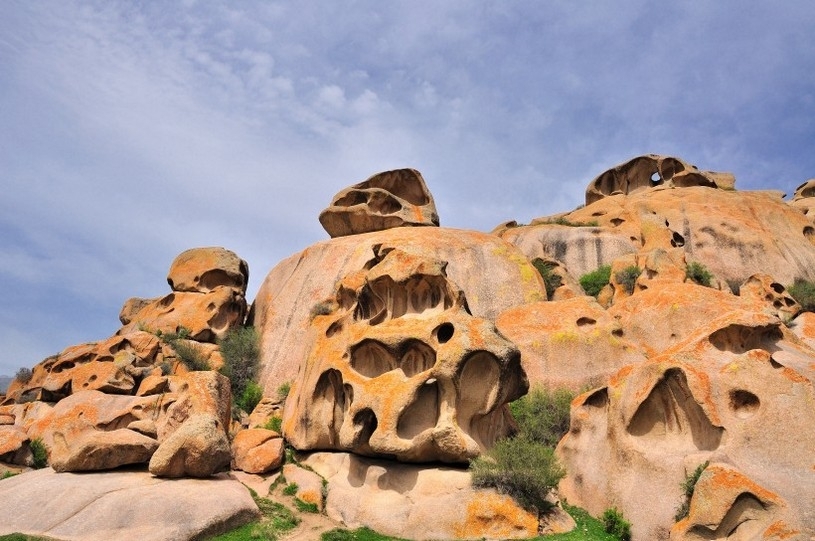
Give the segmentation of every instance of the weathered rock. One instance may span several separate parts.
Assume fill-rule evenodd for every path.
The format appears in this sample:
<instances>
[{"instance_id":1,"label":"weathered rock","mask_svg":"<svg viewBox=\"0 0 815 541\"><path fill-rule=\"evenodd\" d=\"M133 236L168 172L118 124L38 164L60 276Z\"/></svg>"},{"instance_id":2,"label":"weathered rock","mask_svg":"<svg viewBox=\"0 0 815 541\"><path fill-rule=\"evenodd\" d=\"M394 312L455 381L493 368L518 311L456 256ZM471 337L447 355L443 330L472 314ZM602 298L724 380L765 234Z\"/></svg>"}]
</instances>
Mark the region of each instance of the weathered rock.
<instances>
[{"instance_id":1,"label":"weathered rock","mask_svg":"<svg viewBox=\"0 0 815 541\"><path fill-rule=\"evenodd\" d=\"M209 480L188 479L167 481L152 477L148 472L116 472L76 474L66 473L57 474L48 468L18 475L0 482L0 536L16 532L58 539L78 541L107 541L113 539L146 539L158 541L182 541L207 538L233 529L259 517L259 511L245 487L238 482L225 476Z\"/></svg>"},{"instance_id":2,"label":"weathered rock","mask_svg":"<svg viewBox=\"0 0 815 541\"><path fill-rule=\"evenodd\" d=\"M208 477L214 474L228 469L231 461L231 452L224 426L217 417L210 414L195 414L188 419L168 437L163 441L150 459L149 472L158 477Z\"/></svg>"},{"instance_id":3,"label":"weathered rock","mask_svg":"<svg viewBox=\"0 0 815 541\"><path fill-rule=\"evenodd\" d=\"M260 474L279 469L284 459L284 441L277 432L260 428L242 430L237 433L232 442L232 468L249 473Z\"/></svg>"},{"instance_id":4,"label":"weathered rock","mask_svg":"<svg viewBox=\"0 0 815 541\"><path fill-rule=\"evenodd\" d=\"M324 511L323 490L323 478L315 472L305 469L296 464L287 464L283 466L283 475L286 481L289 486L293 484L297 486L294 496L302 501L306 503L315 505L320 512Z\"/></svg>"},{"instance_id":5,"label":"weathered rock","mask_svg":"<svg viewBox=\"0 0 815 541\"><path fill-rule=\"evenodd\" d=\"M331 205L320 214L319 219L324 228L332 238L371 232L404 226L439 226L439 220L433 199L420 173L412 169L401 169L376 174L365 181L345 189L337 194L333 199Z\"/></svg>"},{"instance_id":6,"label":"weathered rock","mask_svg":"<svg viewBox=\"0 0 815 541\"><path fill-rule=\"evenodd\" d=\"M125 428L108 431L87 431L79 435L79 437L65 445L60 442L55 442L55 448L61 451L52 451L51 455L50 464L56 472L92 471L113 469L125 465L146 463L158 447L158 443L155 439Z\"/></svg>"},{"instance_id":7,"label":"weathered rock","mask_svg":"<svg viewBox=\"0 0 815 541\"><path fill-rule=\"evenodd\" d=\"M523 395L529 386L516 347L497 332L491 322L469 315L465 295L446 275L445 262L397 249L378 247L360 271L347 274L337 289L329 313L313 318L311 353L289 395L283 417L283 431L288 443L300 450L336 449L371 456L384 456L412 462L464 462L476 456L510 431L505 404Z\"/></svg>"},{"instance_id":8,"label":"weathered rock","mask_svg":"<svg viewBox=\"0 0 815 541\"><path fill-rule=\"evenodd\" d=\"M676 509L683 499L680 483L700 464L707 461L734 469L748 481L776 494L791 510L785 517L795 517L803 533L815 535L815 470L815 437L812 433L815 371L815 353L796 339L777 318L759 311L735 310L701 324L650 362L624 367L610 380L609 385L584 394L573 403L571 428L557 448L568 474L559 487L562 496L596 515L615 505L633 524L634 540L667 539ZM720 538L718 533L711 538L695 527L683 539ZM727 536L729 530L708 522L709 529ZM733 502L731 520L744 509ZM773 511L762 516L779 519ZM718 509L727 514L724 502ZM731 539L754 539L739 535ZM744 516L743 520L764 518ZM737 521L730 526L742 528ZM753 525L743 525L747 532Z\"/></svg>"},{"instance_id":9,"label":"weathered rock","mask_svg":"<svg viewBox=\"0 0 815 541\"><path fill-rule=\"evenodd\" d=\"M758 302L766 305L766 311L775 315L783 321L790 321L798 315L802 308L788 292L783 285L773 280L771 276L764 274L757 274L752 276L743 284L739 287L739 296L745 298L750 298Z\"/></svg>"},{"instance_id":10,"label":"weathered rock","mask_svg":"<svg viewBox=\"0 0 815 541\"><path fill-rule=\"evenodd\" d=\"M273 396L282 382L292 382L311 351L311 343L305 339L312 327L312 321L317 314L331 310L330 303L324 302L333 298L337 287L344 277L360 270L370 260L374 247L395 248L448 263L445 269L448 278L464 292L470 312L476 317L491 320L508 308L526 303L545 300L546 294L540 275L518 249L497 237L477 232L430 227L397 228L379 232L334 239L314 245L280 263L269 273L259 291L253 306L253 323L260 336L261 362L260 382L269 396Z\"/></svg>"},{"instance_id":11,"label":"weathered rock","mask_svg":"<svg viewBox=\"0 0 815 541\"><path fill-rule=\"evenodd\" d=\"M0 428L0 462L11 464L27 465L28 456L26 443L28 439L26 432L19 427L11 425L2 425Z\"/></svg>"},{"instance_id":12,"label":"weathered rock","mask_svg":"<svg viewBox=\"0 0 815 541\"><path fill-rule=\"evenodd\" d=\"M328 481L326 512L330 518L343 523L349 528L368 527L387 535L410 539L521 539L537 536L539 524L537 517L521 508L510 498L491 489L472 489L469 472L453 468L425 467L359 457L343 453L314 453L305 459L305 463ZM558 533L571 530L574 525L567 514L559 532L550 530L542 533ZM553 513L566 514L558 509Z\"/></svg>"},{"instance_id":13,"label":"weathered rock","mask_svg":"<svg viewBox=\"0 0 815 541\"><path fill-rule=\"evenodd\" d=\"M632 159L601 174L590 183L586 191L586 205L610 195L635 193L649 188L661 187L680 188L699 186L703 187L732 189L736 182L732 174L698 170L695 166L689 164L677 158L650 154Z\"/></svg>"},{"instance_id":14,"label":"weathered rock","mask_svg":"<svg viewBox=\"0 0 815 541\"><path fill-rule=\"evenodd\" d=\"M119 317L120 322L124 325L131 323L135 315L149 304L156 302L160 298L144 298L134 297L126 300L120 312Z\"/></svg>"},{"instance_id":15,"label":"weathered rock","mask_svg":"<svg viewBox=\"0 0 815 541\"><path fill-rule=\"evenodd\" d=\"M798 209L811 219L815 219L815 179L810 179L799 186L795 191L792 199L789 204ZM815 241L815 229L808 230L808 236Z\"/></svg>"},{"instance_id":16,"label":"weathered rock","mask_svg":"<svg viewBox=\"0 0 815 541\"><path fill-rule=\"evenodd\" d=\"M192 248L183 252L172 262L167 278L168 283L174 292L189 292L208 293L220 287L232 288L238 291L241 295L245 295L249 274L248 264L233 252L221 247Z\"/></svg>"},{"instance_id":17,"label":"weathered rock","mask_svg":"<svg viewBox=\"0 0 815 541\"><path fill-rule=\"evenodd\" d=\"M521 352L521 361L531 387L566 388L576 391L604 385L610 376L618 371L624 365L643 362L646 358L644 352L635 344L626 339L620 323L608 314L592 297L583 296L561 301L532 303L509 309L501 314L495 322L499 332L517 345Z\"/></svg>"}]
</instances>

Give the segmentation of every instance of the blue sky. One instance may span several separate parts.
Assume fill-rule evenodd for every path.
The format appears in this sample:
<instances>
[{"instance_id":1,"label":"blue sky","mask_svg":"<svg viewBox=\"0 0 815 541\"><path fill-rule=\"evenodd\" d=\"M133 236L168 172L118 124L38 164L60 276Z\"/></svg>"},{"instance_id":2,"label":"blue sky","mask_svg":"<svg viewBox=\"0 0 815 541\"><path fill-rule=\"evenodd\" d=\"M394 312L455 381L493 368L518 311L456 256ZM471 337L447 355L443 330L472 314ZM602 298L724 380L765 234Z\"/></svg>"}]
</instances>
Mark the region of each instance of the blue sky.
<instances>
[{"instance_id":1,"label":"blue sky","mask_svg":"<svg viewBox=\"0 0 815 541\"><path fill-rule=\"evenodd\" d=\"M251 2L0 1L0 285L0 373L10 374L72 344L106 338L119 329L118 313L125 298L167 294L166 272L175 255L194 246L226 246L250 263L250 301L266 273L281 259L327 237L316 218L337 191L382 170L412 166L422 172L436 200L442 225L487 231L507 219L528 220L579 206L588 182L604 170L639 154L672 154L706 169L735 172L739 189L780 189L790 194L798 184L815 176L815 1L769 2L722 1L585 3L569 1Z\"/></svg>"}]
</instances>

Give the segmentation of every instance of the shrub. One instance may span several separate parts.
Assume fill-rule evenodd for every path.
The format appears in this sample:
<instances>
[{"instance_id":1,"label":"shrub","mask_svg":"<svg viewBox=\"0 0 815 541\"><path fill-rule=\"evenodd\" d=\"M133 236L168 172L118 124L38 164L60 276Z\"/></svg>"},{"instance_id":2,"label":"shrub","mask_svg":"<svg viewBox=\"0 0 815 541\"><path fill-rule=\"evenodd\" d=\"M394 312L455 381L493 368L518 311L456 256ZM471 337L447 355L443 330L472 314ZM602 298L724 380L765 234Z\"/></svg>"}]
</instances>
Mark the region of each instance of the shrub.
<instances>
[{"instance_id":1,"label":"shrub","mask_svg":"<svg viewBox=\"0 0 815 541\"><path fill-rule=\"evenodd\" d=\"M291 389L291 382L284 382L278 387L277 391L278 397L281 401L286 399Z\"/></svg>"},{"instance_id":2,"label":"shrub","mask_svg":"<svg viewBox=\"0 0 815 541\"><path fill-rule=\"evenodd\" d=\"M235 405L247 413L251 413L263 397L263 390L261 386L253 381L249 381L246 385L240 397L235 400Z\"/></svg>"},{"instance_id":3,"label":"shrub","mask_svg":"<svg viewBox=\"0 0 815 541\"><path fill-rule=\"evenodd\" d=\"M48 459L47 450L43 442L40 438L35 438L28 443L31 450L33 459L33 467L37 469L45 468L48 464Z\"/></svg>"},{"instance_id":4,"label":"shrub","mask_svg":"<svg viewBox=\"0 0 815 541\"><path fill-rule=\"evenodd\" d=\"M24 384L28 383L33 378L33 373L31 369L25 367L21 367L16 373L15 378L19 383Z\"/></svg>"},{"instance_id":5,"label":"shrub","mask_svg":"<svg viewBox=\"0 0 815 541\"><path fill-rule=\"evenodd\" d=\"M605 511L602 516L605 531L615 536L621 541L631 541L631 525L616 508L612 508Z\"/></svg>"},{"instance_id":6,"label":"shrub","mask_svg":"<svg viewBox=\"0 0 815 541\"><path fill-rule=\"evenodd\" d=\"M225 337L219 341L221 355L224 360L224 364L220 371L230 379L232 394L236 401L242 397L249 383L256 379L259 360L258 337L254 327L239 327L229 331Z\"/></svg>"},{"instance_id":7,"label":"shrub","mask_svg":"<svg viewBox=\"0 0 815 541\"><path fill-rule=\"evenodd\" d=\"M534 388L530 393L509 405L512 414L519 426L520 435L538 443L551 447L555 447L559 441L569 430L570 418L570 406L575 394L567 389L550 390L542 388Z\"/></svg>"},{"instance_id":8,"label":"shrub","mask_svg":"<svg viewBox=\"0 0 815 541\"><path fill-rule=\"evenodd\" d=\"M312 320L318 316L323 315L329 315L333 312L336 307L334 303L327 300L316 303L311 309L310 312L310 318Z\"/></svg>"},{"instance_id":9,"label":"shrub","mask_svg":"<svg viewBox=\"0 0 815 541\"><path fill-rule=\"evenodd\" d=\"M609 283L611 274L611 269L610 265L604 265L593 271L582 276L579 281L586 294L596 297L605 286Z\"/></svg>"},{"instance_id":10,"label":"shrub","mask_svg":"<svg viewBox=\"0 0 815 541\"><path fill-rule=\"evenodd\" d=\"M686 279L689 279L698 284L706 287L710 287L713 276L703 264L696 262L687 263L686 270Z\"/></svg>"},{"instance_id":11,"label":"shrub","mask_svg":"<svg viewBox=\"0 0 815 541\"><path fill-rule=\"evenodd\" d=\"M563 216L561 216L543 223L550 224L567 226L572 227L596 227L599 225L597 221L579 222L575 222L571 221Z\"/></svg>"},{"instance_id":12,"label":"shrub","mask_svg":"<svg viewBox=\"0 0 815 541\"><path fill-rule=\"evenodd\" d=\"M282 425L282 417L275 416L268 419L263 428L268 430L272 430L278 433L281 433Z\"/></svg>"},{"instance_id":13,"label":"shrub","mask_svg":"<svg viewBox=\"0 0 815 541\"><path fill-rule=\"evenodd\" d=\"M555 290L562 285L562 277L552 271L557 266L553 263L547 262L540 258L537 258L532 261L533 266L537 269L543 280L547 296L547 299L551 299Z\"/></svg>"},{"instance_id":14,"label":"shrub","mask_svg":"<svg viewBox=\"0 0 815 541\"><path fill-rule=\"evenodd\" d=\"M616 273L615 276L616 281L623 287L627 294L631 295L634 291L634 287L639 276L641 275L642 271L638 266L629 266L624 269Z\"/></svg>"},{"instance_id":15,"label":"shrub","mask_svg":"<svg viewBox=\"0 0 815 541\"><path fill-rule=\"evenodd\" d=\"M473 487L495 487L499 492L509 495L525 508L535 509L541 514L552 506L545 498L565 475L565 471L557 461L553 450L523 436L513 438L499 440L492 449L484 455L473 460L470 464Z\"/></svg>"},{"instance_id":16,"label":"shrub","mask_svg":"<svg viewBox=\"0 0 815 541\"><path fill-rule=\"evenodd\" d=\"M685 479L680 485L683 491L684 500L677 509L675 516L675 521L678 522L688 516L690 508L690 503L694 493L696 485L703 472L709 464L709 462L704 462L698 466L695 470L687 475Z\"/></svg>"},{"instance_id":17,"label":"shrub","mask_svg":"<svg viewBox=\"0 0 815 541\"><path fill-rule=\"evenodd\" d=\"M179 360L191 371L203 371L210 370L210 365L208 361L204 356L201 350L193 342L186 339L174 339L169 343L177 355Z\"/></svg>"},{"instance_id":18,"label":"shrub","mask_svg":"<svg viewBox=\"0 0 815 541\"><path fill-rule=\"evenodd\" d=\"M787 290L792 297L801 305L804 311L815 312L815 282L813 282L798 278L794 282L793 284L787 287Z\"/></svg>"}]
</instances>

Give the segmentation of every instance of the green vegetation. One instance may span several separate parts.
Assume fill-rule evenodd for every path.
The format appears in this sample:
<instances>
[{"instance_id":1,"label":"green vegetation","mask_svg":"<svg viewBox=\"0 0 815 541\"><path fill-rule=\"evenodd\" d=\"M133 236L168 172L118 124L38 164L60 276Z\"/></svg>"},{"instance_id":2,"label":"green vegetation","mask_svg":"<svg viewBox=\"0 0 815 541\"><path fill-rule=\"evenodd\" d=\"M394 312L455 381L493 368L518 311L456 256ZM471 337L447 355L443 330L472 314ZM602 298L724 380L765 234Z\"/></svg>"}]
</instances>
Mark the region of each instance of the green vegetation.
<instances>
[{"instance_id":1,"label":"green vegetation","mask_svg":"<svg viewBox=\"0 0 815 541\"><path fill-rule=\"evenodd\" d=\"M404 540L383 535L376 532L365 527L354 530L350 530L338 528L325 532L320 536L320 541L404 541Z\"/></svg>"},{"instance_id":2,"label":"green vegetation","mask_svg":"<svg viewBox=\"0 0 815 541\"><path fill-rule=\"evenodd\" d=\"M815 282L813 282L798 278L794 282L793 284L787 287L787 290L792 297L801 305L804 311L815 312Z\"/></svg>"},{"instance_id":3,"label":"green vegetation","mask_svg":"<svg viewBox=\"0 0 815 541\"><path fill-rule=\"evenodd\" d=\"M688 516L690 508L690 503L694 493L696 485L703 472L709 464L709 462L704 462L698 466L695 470L687 475L684 481L680 485L683 491L684 496L684 500L677 509L675 516L675 521L678 522Z\"/></svg>"},{"instance_id":4,"label":"green vegetation","mask_svg":"<svg viewBox=\"0 0 815 541\"><path fill-rule=\"evenodd\" d=\"M269 430L272 430L278 433L281 433L282 427L282 417L275 416L270 418L262 428Z\"/></svg>"},{"instance_id":5,"label":"green vegetation","mask_svg":"<svg viewBox=\"0 0 815 541\"><path fill-rule=\"evenodd\" d=\"M214 541L246 541L258 539L276 541L283 534L295 528L301 521L287 508L281 504L258 496L256 492L250 491L261 512L262 516L260 520L214 538Z\"/></svg>"},{"instance_id":6,"label":"green vegetation","mask_svg":"<svg viewBox=\"0 0 815 541\"><path fill-rule=\"evenodd\" d=\"M235 401L235 405L248 413L252 411L262 397L262 388L254 381L257 375L260 354L258 343L258 337L254 327L239 327L229 331L225 337L219 341L221 355L224 360L224 364L220 371L224 375L230 379L232 394Z\"/></svg>"},{"instance_id":7,"label":"green vegetation","mask_svg":"<svg viewBox=\"0 0 815 541\"><path fill-rule=\"evenodd\" d=\"M686 279L689 279L698 284L710 288L713 275L703 264L696 262L687 263L686 270Z\"/></svg>"},{"instance_id":8,"label":"green vegetation","mask_svg":"<svg viewBox=\"0 0 815 541\"><path fill-rule=\"evenodd\" d=\"M317 303L311 308L310 313L310 317L312 320L318 316L325 315L329 315L335 310L336 306L332 301L326 300Z\"/></svg>"},{"instance_id":9,"label":"green vegetation","mask_svg":"<svg viewBox=\"0 0 815 541\"><path fill-rule=\"evenodd\" d=\"M172 333L164 333L160 330L156 331L156 336L164 343L170 346L175 352L179 360L191 371L205 371L211 369L208 361L200 349L192 342L191 331L184 327L178 327L177 331Z\"/></svg>"},{"instance_id":10,"label":"green vegetation","mask_svg":"<svg viewBox=\"0 0 815 541\"><path fill-rule=\"evenodd\" d=\"M287 397L291 389L291 382L284 382L278 387L277 392L279 400L284 401Z\"/></svg>"},{"instance_id":11,"label":"green vegetation","mask_svg":"<svg viewBox=\"0 0 815 541\"><path fill-rule=\"evenodd\" d=\"M556 541L617 541L613 535L606 532L604 526L603 522L593 517L585 510L564 503L563 507L572 517L575 520L576 526L571 532L538 537L537 540Z\"/></svg>"},{"instance_id":12,"label":"green vegetation","mask_svg":"<svg viewBox=\"0 0 815 541\"><path fill-rule=\"evenodd\" d=\"M296 497L294 500L295 507L301 512L315 513L319 513L319 509L317 505L318 504L306 502Z\"/></svg>"},{"instance_id":13,"label":"green vegetation","mask_svg":"<svg viewBox=\"0 0 815 541\"><path fill-rule=\"evenodd\" d=\"M0 480L2 480L18 475L18 473L7 470L8 471L4 471L2 475L0 475Z\"/></svg>"},{"instance_id":14,"label":"green vegetation","mask_svg":"<svg viewBox=\"0 0 815 541\"><path fill-rule=\"evenodd\" d=\"M609 283L611 275L611 265L603 265L594 271L587 273L580 277L579 281L581 286L587 295L597 297L602 289Z\"/></svg>"},{"instance_id":15,"label":"green vegetation","mask_svg":"<svg viewBox=\"0 0 815 541\"><path fill-rule=\"evenodd\" d=\"M298 487L297 483L291 483L287 485L286 486L282 491L284 495L293 496L295 495L299 487Z\"/></svg>"},{"instance_id":16,"label":"green vegetation","mask_svg":"<svg viewBox=\"0 0 815 541\"><path fill-rule=\"evenodd\" d=\"M573 222L562 216L552 219L542 223L549 224L560 225L572 227L596 227L599 225L597 221L581 222Z\"/></svg>"},{"instance_id":17,"label":"green vegetation","mask_svg":"<svg viewBox=\"0 0 815 541\"><path fill-rule=\"evenodd\" d=\"M20 533L13 533L6 535L0 535L0 541L50 541L51 538L39 537L35 536L31 536Z\"/></svg>"},{"instance_id":18,"label":"green vegetation","mask_svg":"<svg viewBox=\"0 0 815 541\"><path fill-rule=\"evenodd\" d=\"M562 285L562 277L552 271L557 266L554 263L545 261L541 258L537 258L532 261L533 266L537 269L543 280L547 296L547 299L551 299L555 290Z\"/></svg>"},{"instance_id":19,"label":"green vegetation","mask_svg":"<svg viewBox=\"0 0 815 541\"><path fill-rule=\"evenodd\" d=\"M33 373L31 369L25 367L21 367L16 373L15 378L19 383L24 384L28 383L33 378Z\"/></svg>"},{"instance_id":20,"label":"green vegetation","mask_svg":"<svg viewBox=\"0 0 815 541\"><path fill-rule=\"evenodd\" d=\"M33 467L37 469L45 468L48 464L48 459L47 450L43 442L40 438L30 440L29 445L32 452L33 460Z\"/></svg>"},{"instance_id":21,"label":"green vegetation","mask_svg":"<svg viewBox=\"0 0 815 541\"><path fill-rule=\"evenodd\" d=\"M533 388L527 395L509 405L512 414L519 426L520 433L532 441L554 448L562 437L568 432L570 420L570 404L576 394L566 389L549 390L544 388Z\"/></svg>"},{"instance_id":22,"label":"green vegetation","mask_svg":"<svg viewBox=\"0 0 815 541\"><path fill-rule=\"evenodd\" d=\"M628 295L633 294L635 285L638 278L641 275L642 271L638 266L633 265L625 268L615 274L615 279L624 289Z\"/></svg>"},{"instance_id":23,"label":"green vegetation","mask_svg":"<svg viewBox=\"0 0 815 541\"><path fill-rule=\"evenodd\" d=\"M612 534L614 536L621 541L631 541L631 525L615 507L611 509L607 509L603 514L602 519L605 532Z\"/></svg>"}]
</instances>

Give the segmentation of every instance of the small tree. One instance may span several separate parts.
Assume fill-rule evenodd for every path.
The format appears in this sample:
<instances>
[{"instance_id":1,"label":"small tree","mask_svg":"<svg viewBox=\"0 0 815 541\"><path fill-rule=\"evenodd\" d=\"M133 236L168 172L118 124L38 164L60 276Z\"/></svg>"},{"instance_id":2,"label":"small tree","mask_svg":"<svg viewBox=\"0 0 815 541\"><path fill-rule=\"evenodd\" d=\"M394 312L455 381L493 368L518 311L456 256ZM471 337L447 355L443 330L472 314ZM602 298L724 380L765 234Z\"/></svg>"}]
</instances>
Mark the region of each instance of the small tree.
<instances>
[{"instance_id":1,"label":"small tree","mask_svg":"<svg viewBox=\"0 0 815 541\"><path fill-rule=\"evenodd\" d=\"M245 411L250 412L249 405L253 409L262 396L262 390L256 383L245 398L244 394L257 376L260 355L258 343L258 337L254 327L241 327L230 330L227 334L219 343L221 354L224 360L224 364L220 371L230 379L232 394L236 404Z\"/></svg>"},{"instance_id":2,"label":"small tree","mask_svg":"<svg viewBox=\"0 0 815 541\"><path fill-rule=\"evenodd\" d=\"M602 289L609 283L611 274L611 265L603 265L597 269L580 277L580 284L586 294L597 297Z\"/></svg>"},{"instance_id":3,"label":"small tree","mask_svg":"<svg viewBox=\"0 0 815 541\"><path fill-rule=\"evenodd\" d=\"M31 369L25 367L21 367L16 373L15 378L19 383L24 384L30 382L33 376L33 373Z\"/></svg>"}]
</instances>

